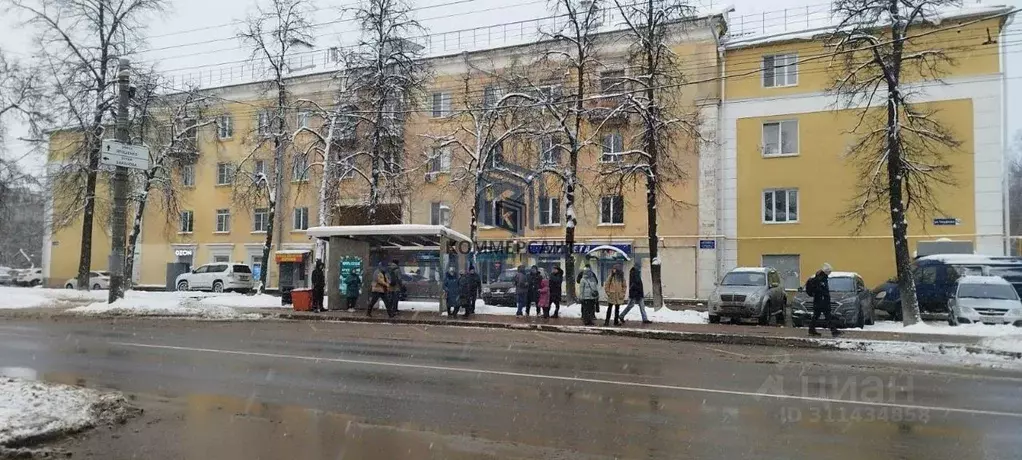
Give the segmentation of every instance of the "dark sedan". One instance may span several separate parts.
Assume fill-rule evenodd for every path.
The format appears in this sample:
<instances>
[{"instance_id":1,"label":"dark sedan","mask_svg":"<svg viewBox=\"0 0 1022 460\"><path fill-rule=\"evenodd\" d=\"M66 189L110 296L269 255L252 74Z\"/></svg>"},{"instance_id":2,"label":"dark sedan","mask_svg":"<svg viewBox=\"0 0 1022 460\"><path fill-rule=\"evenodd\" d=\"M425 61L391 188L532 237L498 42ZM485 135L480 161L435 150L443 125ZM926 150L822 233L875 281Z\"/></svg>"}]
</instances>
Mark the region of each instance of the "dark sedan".
<instances>
[{"instance_id":1,"label":"dark sedan","mask_svg":"<svg viewBox=\"0 0 1022 460\"><path fill-rule=\"evenodd\" d=\"M874 324L876 317L873 292L865 288L864 282L858 274L849 272L833 272L828 279L831 293L831 312L840 327L862 327L867 324ZM800 288L792 307L793 324L798 327L809 324L812 318L813 299L805 293L804 288ZM817 326L823 326L823 318L817 321Z\"/></svg>"},{"instance_id":2,"label":"dark sedan","mask_svg":"<svg viewBox=\"0 0 1022 460\"><path fill-rule=\"evenodd\" d=\"M485 284L482 288L482 298L486 304L491 305L514 307L516 306L516 291L514 285L515 276L517 272L516 270L506 270L500 274L496 281Z\"/></svg>"}]
</instances>

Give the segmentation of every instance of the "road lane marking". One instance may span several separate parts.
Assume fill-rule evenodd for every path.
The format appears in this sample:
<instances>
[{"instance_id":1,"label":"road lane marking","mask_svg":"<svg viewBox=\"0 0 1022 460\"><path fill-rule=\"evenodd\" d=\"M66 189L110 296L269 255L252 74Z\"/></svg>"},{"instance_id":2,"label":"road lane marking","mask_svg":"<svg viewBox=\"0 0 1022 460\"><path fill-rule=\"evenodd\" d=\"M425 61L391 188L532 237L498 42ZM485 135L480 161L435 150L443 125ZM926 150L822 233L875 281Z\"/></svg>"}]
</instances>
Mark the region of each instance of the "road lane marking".
<instances>
[{"instance_id":1,"label":"road lane marking","mask_svg":"<svg viewBox=\"0 0 1022 460\"><path fill-rule=\"evenodd\" d=\"M922 410L973 415L983 415L1022 419L1022 413L947 407L875 402L755 392L660 384L575 377L456 367L337 358L228 350L125 342L107 342L111 345L142 348L249 356L322 362L327 362L437 371L454 372L513 377L519 377L583 383L589 383L653 389L670 390L684 392L799 401Z\"/></svg>"}]
</instances>

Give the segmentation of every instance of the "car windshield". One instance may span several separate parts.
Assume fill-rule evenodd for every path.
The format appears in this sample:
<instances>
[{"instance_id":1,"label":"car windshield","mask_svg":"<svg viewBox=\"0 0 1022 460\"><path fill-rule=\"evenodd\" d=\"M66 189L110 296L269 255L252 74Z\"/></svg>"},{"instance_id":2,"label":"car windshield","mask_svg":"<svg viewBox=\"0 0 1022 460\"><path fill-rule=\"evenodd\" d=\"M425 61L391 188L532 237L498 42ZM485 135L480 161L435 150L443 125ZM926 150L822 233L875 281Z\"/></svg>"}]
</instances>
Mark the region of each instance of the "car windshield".
<instances>
[{"instance_id":1,"label":"car windshield","mask_svg":"<svg viewBox=\"0 0 1022 460\"><path fill-rule=\"evenodd\" d=\"M496 282L513 282L515 278L516 271L512 270L508 270L501 273Z\"/></svg>"},{"instance_id":2,"label":"car windshield","mask_svg":"<svg viewBox=\"0 0 1022 460\"><path fill-rule=\"evenodd\" d=\"M765 285L766 276L764 273L752 272L733 272L727 274L724 278L721 284L724 286L760 286Z\"/></svg>"},{"instance_id":3,"label":"car windshield","mask_svg":"<svg viewBox=\"0 0 1022 460\"><path fill-rule=\"evenodd\" d=\"M959 298L991 299L998 300L1018 300L1018 295L1012 286L1004 284L978 284L968 283L959 285L958 294Z\"/></svg>"},{"instance_id":4,"label":"car windshield","mask_svg":"<svg viewBox=\"0 0 1022 460\"><path fill-rule=\"evenodd\" d=\"M234 265L233 268L233 272L236 273L251 273L251 270L249 266L240 264L238 265Z\"/></svg>"},{"instance_id":5,"label":"car windshield","mask_svg":"<svg viewBox=\"0 0 1022 460\"><path fill-rule=\"evenodd\" d=\"M829 287L830 291L835 292L851 292L855 291L855 283L854 278L848 277L832 277L828 279L829 283Z\"/></svg>"}]
</instances>

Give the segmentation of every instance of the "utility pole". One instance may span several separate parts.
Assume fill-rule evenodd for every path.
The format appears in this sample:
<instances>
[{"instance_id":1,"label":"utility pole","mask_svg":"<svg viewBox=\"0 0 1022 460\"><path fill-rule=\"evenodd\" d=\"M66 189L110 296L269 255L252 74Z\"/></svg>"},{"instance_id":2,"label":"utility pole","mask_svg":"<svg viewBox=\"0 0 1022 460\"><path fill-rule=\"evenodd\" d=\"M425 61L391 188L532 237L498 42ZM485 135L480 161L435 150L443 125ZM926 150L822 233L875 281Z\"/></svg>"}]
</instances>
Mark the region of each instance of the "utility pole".
<instances>
[{"instance_id":1,"label":"utility pole","mask_svg":"<svg viewBox=\"0 0 1022 460\"><path fill-rule=\"evenodd\" d=\"M112 303L119 298L124 298L124 260L125 254L127 191L128 185L127 168L122 166L116 166L112 187L113 191L114 206L112 214L112 251L110 263L111 272L108 299L108 303ZM128 60L121 58L118 65L118 99L115 139L125 144L129 143L128 120L128 110L130 94L129 77L129 70L130 64Z\"/></svg>"}]
</instances>

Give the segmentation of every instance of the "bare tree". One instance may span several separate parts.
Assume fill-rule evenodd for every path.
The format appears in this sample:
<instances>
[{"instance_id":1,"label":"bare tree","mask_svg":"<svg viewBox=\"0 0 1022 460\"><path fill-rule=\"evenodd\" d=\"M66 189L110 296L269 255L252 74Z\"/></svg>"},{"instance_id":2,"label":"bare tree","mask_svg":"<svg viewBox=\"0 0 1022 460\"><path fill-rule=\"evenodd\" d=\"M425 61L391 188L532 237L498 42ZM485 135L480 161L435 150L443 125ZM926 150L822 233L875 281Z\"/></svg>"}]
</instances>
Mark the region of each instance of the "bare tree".
<instances>
[{"instance_id":1,"label":"bare tree","mask_svg":"<svg viewBox=\"0 0 1022 460\"><path fill-rule=\"evenodd\" d=\"M639 125L633 137L635 148L613 156L600 168L612 182L616 181L616 190L632 187L640 180L645 184L648 244L651 260L652 295L655 308L663 307L661 261L659 253L658 208L664 204L679 204L680 200L671 196L671 187L687 179L687 174L677 147L692 149L699 137L697 114L681 106L681 84L685 81L679 57L671 50L670 38L683 32L687 20L693 19L694 8L681 1L646 0L635 3L614 1L624 20L630 48L628 56L631 72L602 79L600 85L606 99L596 103L605 107L607 122L620 116L637 118Z\"/></svg>"},{"instance_id":2,"label":"bare tree","mask_svg":"<svg viewBox=\"0 0 1022 460\"><path fill-rule=\"evenodd\" d=\"M285 186L291 181L285 170L305 169L292 163L306 161L298 156L290 156L292 135L288 122L288 114L292 113L288 77L293 70L291 64L293 54L298 49L312 48L311 24L308 19L311 13L305 0L268 0L269 6L258 8L258 13L248 18L245 28L239 35L253 50L253 59L263 60L267 64L271 79L268 90L273 92L274 102L273 108L261 115L256 135L258 142L247 158L238 165L240 173L247 160L251 160L253 154L260 150L267 139L272 140L272 175L263 170L253 170L249 178L235 173L236 182L235 195L243 202L268 205L265 227L266 236L262 250L262 269L260 275L260 293L267 285L269 266L269 255L278 225L276 217L288 191Z\"/></svg>"},{"instance_id":3,"label":"bare tree","mask_svg":"<svg viewBox=\"0 0 1022 460\"><path fill-rule=\"evenodd\" d=\"M80 216L82 220L81 245L77 281L78 289L89 289L88 277L91 269L92 238L96 205L96 187L100 156L99 151L104 130L112 118L116 87L117 57L129 55L145 45L145 22L167 6L166 0L3 0L8 6L7 11L14 11L27 16L27 22L39 32L37 57L48 103L47 113L55 126L75 133L82 138L68 146L63 165L51 181L53 194L60 195L54 229Z\"/></svg>"},{"instance_id":4,"label":"bare tree","mask_svg":"<svg viewBox=\"0 0 1022 460\"><path fill-rule=\"evenodd\" d=\"M955 184L951 169L944 157L948 151L957 149L960 143L949 129L937 120L933 111L913 102L915 92L902 81L905 74L919 75L925 79L939 80L951 60L939 45L932 45L932 39L913 40L909 29L939 18L934 16L939 9L959 5L956 0L835 0L832 13L841 20L830 39L841 72L831 89L847 107L863 107L858 122L851 132L858 137L848 152L850 160L859 166L859 188L851 207L841 215L857 223L857 228L863 227L874 213L884 210L889 214L892 230L897 276L905 325L912 325L921 320L911 268L911 255L907 238L908 230L907 214L911 212L923 219L939 211L935 192L937 187ZM883 104L883 108L870 109L874 103Z\"/></svg>"},{"instance_id":5,"label":"bare tree","mask_svg":"<svg viewBox=\"0 0 1022 460\"><path fill-rule=\"evenodd\" d=\"M360 38L343 56L345 66L343 96L344 101L357 107L357 111L353 112L358 138L349 156L360 166L355 168L354 173L368 184L368 196L365 202L369 223L378 223L378 206L387 195L404 195L402 156L404 149L403 120L410 107L415 107L423 91L429 71L422 57L423 47L411 41L412 37L423 34L424 29L411 15L411 6L404 0L360 0L358 6L349 12L360 25Z\"/></svg>"},{"instance_id":6,"label":"bare tree","mask_svg":"<svg viewBox=\"0 0 1022 460\"><path fill-rule=\"evenodd\" d=\"M149 150L149 168L145 170L132 170L134 214L124 263L126 284L130 288L132 277L136 245L141 232L143 219L149 205L155 206L166 220L162 223L169 227L182 224L180 212L180 192L185 185L182 172L187 168L193 168L198 158L197 135L200 128L213 124L213 97L194 88L173 94L161 94L166 85L154 72L137 73L134 79L136 90L132 103L132 116L129 127L132 144L148 146Z\"/></svg>"},{"instance_id":7,"label":"bare tree","mask_svg":"<svg viewBox=\"0 0 1022 460\"><path fill-rule=\"evenodd\" d=\"M1015 133L1014 139L1009 158L1009 169L1008 173L1009 183L1009 215L1010 219L1009 226L1009 235L1015 238L1022 238L1022 129ZM1022 249L1018 246L1021 242L1013 240L1012 244L1016 247L1016 251Z\"/></svg>"},{"instance_id":8,"label":"bare tree","mask_svg":"<svg viewBox=\"0 0 1022 460\"><path fill-rule=\"evenodd\" d=\"M15 120L25 122L37 129L37 123L43 121L39 108L43 96L32 75L33 70L25 68L16 60L9 59L0 49L0 222L11 222L10 208L17 205L14 201L22 201L22 192L25 186L37 185L35 179L18 164L27 154L8 155L9 152L5 149L8 122ZM12 228L0 233L8 236Z\"/></svg>"}]
</instances>

